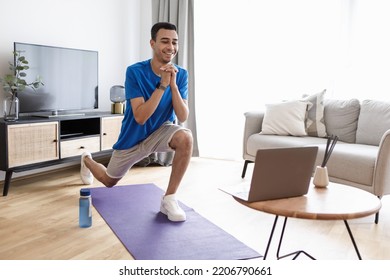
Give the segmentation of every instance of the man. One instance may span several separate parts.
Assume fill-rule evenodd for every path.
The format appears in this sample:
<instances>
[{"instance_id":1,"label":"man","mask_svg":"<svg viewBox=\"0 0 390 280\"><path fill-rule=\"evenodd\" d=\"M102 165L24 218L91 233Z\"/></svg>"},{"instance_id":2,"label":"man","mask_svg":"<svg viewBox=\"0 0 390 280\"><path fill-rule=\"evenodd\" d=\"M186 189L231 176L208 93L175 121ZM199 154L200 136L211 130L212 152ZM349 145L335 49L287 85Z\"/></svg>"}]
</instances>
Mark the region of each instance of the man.
<instances>
[{"instance_id":1,"label":"man","mask_svg":"<svg viewBox=\"0 0 390 280\"><path fill-rule=\"evenodd\" d=\"M81 168L80 173L82 181L86 184L91 184L94 177L108 187L114 187L135 163L155 152L175 151L169 183L161 202L160 211L166 215L170 221L186 221L186 215L177 202L175 194L186 171L192 154L193 141L191 131L183 127L173 123L176 119L180 122L186 122L189 112L187 100L188 94L188 71L172 63L172 59L176 56L178 49L178 37L175 25L164 22L155 24L152 28L150 44L153 54L151 59L137 63L128 67L126 72L125 89L127 103L126 110L118 140L113 147L113 153L107 168L101 164L94 161L90 153L84 153L81 158Z\"/></svg>"}]
</instances>

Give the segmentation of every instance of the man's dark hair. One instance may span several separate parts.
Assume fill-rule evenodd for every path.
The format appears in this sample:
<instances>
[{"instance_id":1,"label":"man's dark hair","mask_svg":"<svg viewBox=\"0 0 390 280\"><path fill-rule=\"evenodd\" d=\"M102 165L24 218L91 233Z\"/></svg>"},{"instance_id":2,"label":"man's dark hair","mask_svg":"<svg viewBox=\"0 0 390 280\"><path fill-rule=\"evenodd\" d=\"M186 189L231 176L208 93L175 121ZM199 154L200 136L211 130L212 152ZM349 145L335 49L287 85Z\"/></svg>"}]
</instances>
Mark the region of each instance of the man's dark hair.
<instances>
[{"instance_id":1,"label":"man's dark hair","mask_svg":"<svg viewBox=\"0 0 390 280\"><path fill-rule=\"evenodd\" d=\"M151 30L151 39L154 41L156 41L157 34L160 29L174 30L175 31L177 30L176 26L174 24L167 22L159 22L155 24L154 24Z\"/></svg>"}]
</instances>

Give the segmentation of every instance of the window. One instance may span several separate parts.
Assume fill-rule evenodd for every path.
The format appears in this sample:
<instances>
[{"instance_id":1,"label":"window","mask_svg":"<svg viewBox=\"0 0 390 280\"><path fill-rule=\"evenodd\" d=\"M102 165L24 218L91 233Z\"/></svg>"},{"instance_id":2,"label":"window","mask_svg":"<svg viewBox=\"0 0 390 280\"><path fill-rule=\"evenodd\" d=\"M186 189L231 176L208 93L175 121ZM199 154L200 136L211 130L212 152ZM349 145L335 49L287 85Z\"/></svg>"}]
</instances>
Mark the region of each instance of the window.
<instances>
[{"instance_id":1,"label":"window","mask_svg":"<svg viewBox=\"0 0 390 280\"><path fill-rule=\"evenodd\" d=\"M244 118L244 111L263 109L264 104L283 100L300 98L304 94L312 94L327 88L327 98L336 98L341 99L356 97L360 99L381 98L390 91L387 77L390 65L390 40L387 39L390 26L390 20L387 16L390 11L390 2L377 0L373 1L305 0L239 0L215 0L211 1L195 1L195 58L197 128L200 156L233 159L241 159Z\"/></svg>"}]
</instances>

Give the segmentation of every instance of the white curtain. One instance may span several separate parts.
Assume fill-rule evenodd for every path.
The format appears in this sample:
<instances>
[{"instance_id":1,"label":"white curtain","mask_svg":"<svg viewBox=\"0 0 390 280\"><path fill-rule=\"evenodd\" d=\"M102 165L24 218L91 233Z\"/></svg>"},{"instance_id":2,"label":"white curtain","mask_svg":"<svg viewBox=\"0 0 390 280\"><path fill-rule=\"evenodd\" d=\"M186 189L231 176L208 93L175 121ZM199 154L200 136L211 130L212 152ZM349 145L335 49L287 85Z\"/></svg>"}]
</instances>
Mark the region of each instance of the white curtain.
<instances>
[{"instance_id":1,"label":"white curtain","mask_svg":"<svg viewBox=\"0 0 390 280\"><path fill-rule=\"evenodd\" d=\"M334 91L336 96L342 95L346 98L371 99L383 99L389 102L390 85L389 81L390 65L390 37L387 35L390 31L390 1L386 0L373 0L369 1L361 0L348 0L343 2L343 31L344 39L338 67L334 77L335 83Z\"/></svg>"},{"instance_id":2,"label":"white curtain","mask_svg":"<svg viewBox=\"0 0 390 280\"><path fill-rule=\"evenodd\" d=\"M194 0L152 0L152 24L163 21L172 23L176 25L179 39L179 50L178 54L175 58L174 62L188 70L189 76L189 84L188 86L189 90L188 101L190 113L189 118L183 125L191 129L193 135L194 141L193 156L199 156L196 125L195 104L195 78L194 71L195 73L194 64Z\"/></svg>"}]
</instances>

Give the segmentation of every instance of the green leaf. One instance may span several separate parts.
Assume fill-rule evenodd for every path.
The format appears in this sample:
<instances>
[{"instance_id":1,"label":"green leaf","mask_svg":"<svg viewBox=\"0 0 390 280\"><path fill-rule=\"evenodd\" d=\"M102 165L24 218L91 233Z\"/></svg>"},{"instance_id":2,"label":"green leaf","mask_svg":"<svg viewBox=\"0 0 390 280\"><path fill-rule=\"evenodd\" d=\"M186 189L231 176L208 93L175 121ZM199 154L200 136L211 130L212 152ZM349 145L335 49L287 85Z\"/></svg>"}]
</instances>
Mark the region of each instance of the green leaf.
<instances>
[{"instance_id":1,"label":"green leaf","mask_svg":"<svg viewBox=\"0 0 390 280\"><path fill-rule=\"evenodd\" d=\"M17 80L15 76L10 74L7 74L4 79L6 82L6 83L11 84L15 84Z\"/></svg>"},{"instance_id":2,"label":"green leaf","mask_svg":"<svg viewBox=\"0 0 390 280\"><path fill-rule=\"evenodd\" d=\"M19 78L18 83L24 86L28 85L27 84L25 80L21 79L20 80Z\"/></svg>"}]
</instances>

